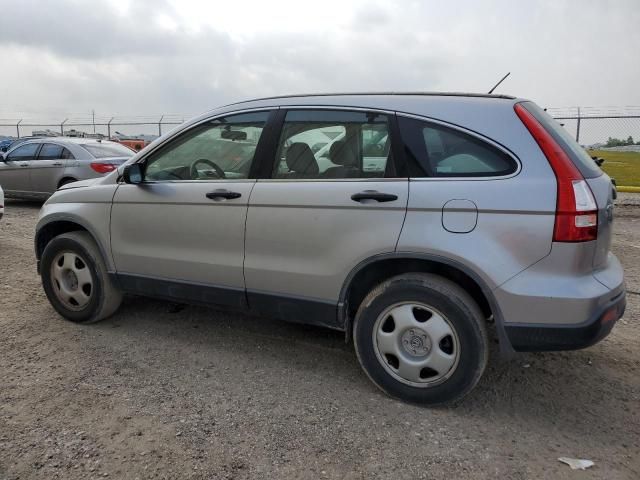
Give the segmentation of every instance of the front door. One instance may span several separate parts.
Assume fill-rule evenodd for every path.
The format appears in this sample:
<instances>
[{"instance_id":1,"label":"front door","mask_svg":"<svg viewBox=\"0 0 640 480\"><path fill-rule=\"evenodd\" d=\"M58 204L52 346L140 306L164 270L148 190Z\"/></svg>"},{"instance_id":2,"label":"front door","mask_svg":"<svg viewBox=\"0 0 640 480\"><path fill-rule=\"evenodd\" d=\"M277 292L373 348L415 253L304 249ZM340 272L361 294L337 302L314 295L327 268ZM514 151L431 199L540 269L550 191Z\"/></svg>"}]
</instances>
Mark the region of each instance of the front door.
<instances>
[{"instance_id":1,"label":"front door","mask_svg":"<svg viewBox=\"0 0 640 480\"><path fill-rule=\"evenodd\" d=\"M251 197L247 220L245 271L248 301L252 309L289 320L339 327L336 321L336 307L341 289L348 274L358 263L377 254L394 252L402 228L408 197L408 177L399 173L391 140L392 117L381 113L332 110L289 110L284 120L270 178L258 180Z\"/></svg>"},{"instance_id":2,"label":"front door","mask_svg":"<svg viewBox=\"0 0 640 480\"><path fill-rule=\"evenodd\" d=\"M255 183L250 174L252 164L269 112L253 112L214 119L187 130L143 159L144 181L140 185L123 184L118 187L114 198L111 219L112 252L119 279L125 290L176 299L237 306L246 305L243 268L245 223L249 198Z\"/></svg>"},{"instance_id":3,"label":"front door","mask_svg":"<svg viewBox=\"0 0 640 480\"><path fill-rule=\"evenodd\" d=\"M19 146L13 149L6 154L4 162L0 162L0 184L6 193L31 194L30 175L30 164L34 159L41 144L39 143L28 143Z\"/></svg>"}]
</instances>

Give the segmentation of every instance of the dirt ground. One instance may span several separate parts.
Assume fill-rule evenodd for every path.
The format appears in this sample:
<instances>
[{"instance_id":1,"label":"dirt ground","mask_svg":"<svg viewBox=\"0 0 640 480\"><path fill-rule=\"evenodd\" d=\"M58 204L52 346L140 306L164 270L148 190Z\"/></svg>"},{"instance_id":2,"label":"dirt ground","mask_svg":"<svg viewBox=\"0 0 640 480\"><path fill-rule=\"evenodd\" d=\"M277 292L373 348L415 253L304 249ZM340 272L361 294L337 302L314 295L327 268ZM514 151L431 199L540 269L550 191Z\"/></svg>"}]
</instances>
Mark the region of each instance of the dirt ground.
<instances>
[{"instance_id":1,"label":"dirt ground","mask_svg":"<svg viewBox=\"0 0 640 480\"><path fill-rule=\"evenodd\" d=\"M524 354L502 361L495 351L479 387L457 408L424 409L393 401L377 390L361 371L352 348L338 332L189 306L178 312L167 303L139 298L128 298L118 315L93 326L81 326L62 320L48 304L36 273L32 240L39 204L7 200L5 217L0 222L0 479L35 478L184 478L241 479L245 478L436 479L476 478L483 479L640 479L640 196L626 196L616 210L614 250L625 266L629 293L627 313L607 339L588 349L575 352ZM562 456L591 459L596 465L587 471L573 471L556 459Z\"/></svg>"}]
</instances>

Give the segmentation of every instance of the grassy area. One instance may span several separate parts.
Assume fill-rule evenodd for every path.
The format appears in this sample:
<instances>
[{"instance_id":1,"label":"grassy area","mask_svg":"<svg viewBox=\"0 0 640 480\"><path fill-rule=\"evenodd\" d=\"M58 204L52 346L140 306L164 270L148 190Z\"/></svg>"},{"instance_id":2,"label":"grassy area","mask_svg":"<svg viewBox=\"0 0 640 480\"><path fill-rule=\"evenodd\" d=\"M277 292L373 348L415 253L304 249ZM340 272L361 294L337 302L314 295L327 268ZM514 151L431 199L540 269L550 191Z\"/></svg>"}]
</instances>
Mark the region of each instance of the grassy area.
<instances>
[{"instance_id":1,"label":"grassy area","mask_svg":"<svg viewBox=\"0 0 640 480\"><path fill-rule=\"evenodd\" d=\"M617 185L632 186L640 187L640 152L621 152L601 150L590 150L589 155L600 157L606 159L602 167L605 172L611 177L616 179Z\"/></svg>"}]
</instances>

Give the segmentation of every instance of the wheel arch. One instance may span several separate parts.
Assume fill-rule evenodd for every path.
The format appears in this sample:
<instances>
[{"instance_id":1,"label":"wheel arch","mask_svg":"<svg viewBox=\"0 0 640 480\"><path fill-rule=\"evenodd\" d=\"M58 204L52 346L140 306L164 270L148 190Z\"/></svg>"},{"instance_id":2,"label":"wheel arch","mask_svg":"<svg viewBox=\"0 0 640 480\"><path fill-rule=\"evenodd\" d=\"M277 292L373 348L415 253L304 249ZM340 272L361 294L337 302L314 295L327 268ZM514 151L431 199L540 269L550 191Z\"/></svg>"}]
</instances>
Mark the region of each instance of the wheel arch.
<instances>
[{"instance_id":1,"label":"wheel arch","mask_svg":"<svg viewBox=\"0 0 640 480\"><path fill-rule=\"evenodd\" d=\"M40 260L47 245L52 239L61 234L76 231L84 231L88 233L96 244L99 250L103 260L108 270L112 270L110 259L102 243L91 226L81 219L71 216L63 215L57 216L41 221L37 226L34 241L35 254L38 265L38 273L40 269Z\"/></svg>"},{"instance_id":2,"label":"wheel arch","mask_svg":"<svg viewBox=\"0 0 640 480\"><path fill-rule=\"evenodd\" d=\"M70 176L66 175L68 176L63 176L58 182L57 187L58 189L65 184L77 181L79 180L74 177Z\"/></svg>"},{"instance_id":3,"label":"wheel arch","mask_svg":"<svg viewBox=\"0 0 640 480\"><path fill-rule=\"evenodd\" d=\"M376 255L361 262L353 268L345 280L341 289L338 305L338 323L343 325L348 341L352 334L352 325L355 314L361 302L372 288L389 278L403 273L416 272L434 273L450 280L464 288L478 304L486 318L492 316L495 322L502 354L514 353L504 329L502 313L491 289L480 275L467 266L455 260L436 255L408 252L398 252L393 253Z\"/></svg>"}]
</instances>

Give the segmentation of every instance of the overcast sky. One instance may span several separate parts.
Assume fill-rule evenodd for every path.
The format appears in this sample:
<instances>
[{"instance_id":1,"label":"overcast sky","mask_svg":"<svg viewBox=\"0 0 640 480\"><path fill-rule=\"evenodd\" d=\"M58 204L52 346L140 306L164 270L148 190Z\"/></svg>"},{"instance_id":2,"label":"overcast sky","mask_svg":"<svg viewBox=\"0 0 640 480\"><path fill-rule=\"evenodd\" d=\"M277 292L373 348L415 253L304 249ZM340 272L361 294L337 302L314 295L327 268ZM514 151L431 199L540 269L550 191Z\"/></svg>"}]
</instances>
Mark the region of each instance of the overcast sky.
<instances>
[{"instance_id":1,"label":"overcast sky","mask_svg":"<svg viewBox=\"0 0 640 480\"><path fill-rule=\"evenodd\" d=\"M604 105L640 105L640 0L419 1L381 0L264 1L132 0L0 0L0 57L2 61L0 87L0 119L19 116L56 118L71 115L89 115L93 108L99 116L174 113L195 114L232 101L275 94L336 91L425 90L486 92L507 70L513 73L497 91L534 99L543 106Z\"/></svg>"}]
</instances>

